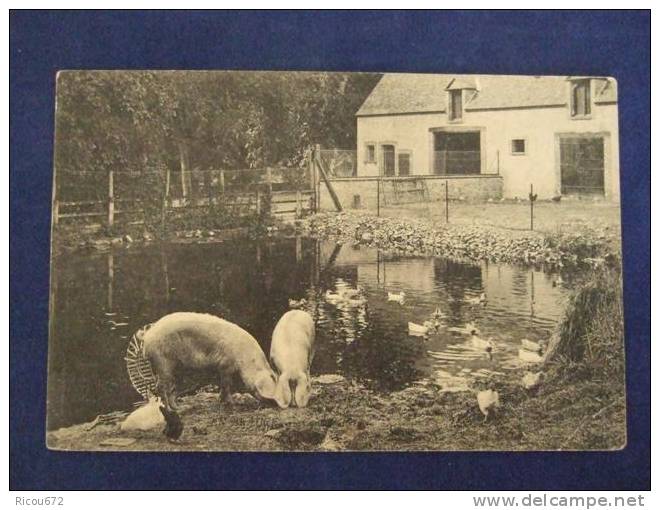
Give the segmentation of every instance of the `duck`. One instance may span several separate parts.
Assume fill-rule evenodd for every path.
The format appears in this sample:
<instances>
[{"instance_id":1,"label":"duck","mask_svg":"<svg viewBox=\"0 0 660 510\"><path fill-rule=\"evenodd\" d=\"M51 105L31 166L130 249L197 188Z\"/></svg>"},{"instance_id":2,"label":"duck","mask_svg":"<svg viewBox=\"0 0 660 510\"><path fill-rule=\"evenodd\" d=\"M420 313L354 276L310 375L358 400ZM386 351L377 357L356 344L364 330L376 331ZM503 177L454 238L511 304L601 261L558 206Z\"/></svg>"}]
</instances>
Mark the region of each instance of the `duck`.
<instances>
[{"instance_id":1,"label":"duck","mask_svg":"<svg viewBox=\"0 0 660 510\"><path fill-rule=\"evenodd\" d=\"M499 405L499 395L497 391L490 389L477 392L477 399L478 405L480 410L484 416L484 422L486 422L490 415Z\"/></svg>"},{"instance_id":2,"label":"duck","mask_svg":"<svg viewBox=\"0 0 660 510\"><path fill-rule=\"evenodd\" d=\"M466 300L467 303L472 305L476 305L485 304L487 300L486 292L482 292L478 297L468 298Z\"/></svg>"},{"instance_id":3,"label":"duck","mask_svg":"<svg viewBox=\"0 0 660 510\"><path fill-rule=\"evenodd\" d=\"M120 428L123 431L141 430L142 431L150 430L166 422L159 409L161 404L159 398L155 397L151 397L146 404L142 405L134 411L121 423Z\"/></svg>"},{"instance_id":4,"label":"duck","mask_svg":"<svg viewBox=\"0 0 660 510\"><path fill-rule=\"evenodd\" d=\"M298 309L302 308L307 305L307 299L303 298L299 300L291 299L288 300L289 307L292 309Z\"/></svg>"},{"instance_id":5,"label":"duck","mask_svg":"<svg viewBox=\"0 0 660 510\"><path fill-rule=\"evenodd\" d=\"M543 352L543 348L544 346L542 342L537 342L526 339L522 339L521 342L521 347L526 350L533 352L539 353L539 354Z\"/></svg>"},{"instance_id":6,"label":"duck","mask_svg":"<svg viewBox=\"0 0 660 510\"><path fill-rule=\"evenodd\" d=\"M522 379L522 384L524 388L529 390L538 387L544 378L544 373L542 372L533 373L528 371L524 375Z\"/></svg>"},{"instance_id":7,"label":"duck","mask_svg":"<svg viewBox=\"0 0 660 510\"><path fill-rule=\"evenodd\" d=\"M475 348L486 351L490 360L492 360L492 355L494 348L494 343L491 338L485 340L476 335L473 329L471 340L472 344Z\"/></svg>"},{"instance_id":8,"label":"duck","mask_svg":"<svg viewBox=\"0 0 660 510\"><path fill-rule=\"evenodd\" d=\"M518 356L521 361L528 363L539 363L543 362L544 358L542 355L537 352L533 352L526 349L521 348L518 352Z\"/></svg>"},{"instance_id":9,"label":"duck","mask_svg":"<svg viewBox=\"0 0 660 510\"><path fill-rule=\"evenodd\" d=\"M446 329L449 331L459 333L467 335L476 335L480 334L480 330L472 323L468 323L461 327L450 327Z\"/></svg>"},{"instance_id":10,"label":"duck","mask_svg":"<svg viewBox=\"0 0 660 510\"><path fill-rule=\"evenodd\" d=\"M401 291L403 292L396 293L388 292L388 301L397 302L400 304L403 304L405 300L405 292Z\"/></svg>"},{"instance_id":11,"label":"duck","mask_svg":"<svg viewBox=\"0 0 660 510\"><path fill-rule=\"evenodd\" d=\"M424 335L428 334L430 328L427 324L428 320L422 325L411 322L408 322L408 328L409 334L414 335Z\"/></svg>"}]
</instances>

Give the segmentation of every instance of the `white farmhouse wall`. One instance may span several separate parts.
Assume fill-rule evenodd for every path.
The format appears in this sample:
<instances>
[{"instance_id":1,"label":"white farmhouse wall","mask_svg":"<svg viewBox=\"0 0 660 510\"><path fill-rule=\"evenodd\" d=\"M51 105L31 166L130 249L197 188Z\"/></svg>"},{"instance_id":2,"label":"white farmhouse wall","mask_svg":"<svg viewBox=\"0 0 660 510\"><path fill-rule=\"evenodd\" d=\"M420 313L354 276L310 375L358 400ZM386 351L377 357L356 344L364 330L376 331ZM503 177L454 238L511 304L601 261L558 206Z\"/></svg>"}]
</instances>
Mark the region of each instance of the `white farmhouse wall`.
<instances>
[{"instance_id":1,"label":"white farmhouse wall","mask_svg":"<svg viewBox=\"0 0 660 510\"><path fill-rule=\"evenodd\" d=\"M464 110L462 123L449 123L446 113L421 113L358 117L357 141L358 163L358 176L369 176L378 175L378 162L369 164L366 160L366 144L377 143L377 157L380 158L379 145L384 144L394 144L397 150L412 150L411 174L424 175L433 174L433 141L430 129L447 127L482 128L482 147L485 147L483 173L496 173L499 151L499 171L503 178L503 193L506 198L526 198L532 183L540 198L548 198L560 194L561 188L557 134L609 134L605 139L605 194L608 199L619 200L619 158L618 117L616 104L592 104L592 114L589 119L574 120L570 116L568 107L525 108L479 111ZM511 139L526 139L526 155L515 155L511 154Z\"/></svg>"}]
</instances>

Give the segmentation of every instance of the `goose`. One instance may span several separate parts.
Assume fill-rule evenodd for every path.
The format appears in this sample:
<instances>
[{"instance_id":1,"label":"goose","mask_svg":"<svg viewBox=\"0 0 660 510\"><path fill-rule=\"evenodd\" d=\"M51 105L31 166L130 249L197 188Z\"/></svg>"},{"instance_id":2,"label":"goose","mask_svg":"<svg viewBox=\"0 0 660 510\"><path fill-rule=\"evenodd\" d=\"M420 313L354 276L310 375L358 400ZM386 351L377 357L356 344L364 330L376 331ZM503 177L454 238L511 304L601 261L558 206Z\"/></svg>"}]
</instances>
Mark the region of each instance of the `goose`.
<instances>
[{"instance_id":1,"label":"goose","mask_svg":"<svg viewBox=\"0 0 660 510\"><path fill-rule=\"evenodd\" d=\"M134 411L121 423L120 428L123 431L141 430L144 431L152 429L166 422L159 409L160 405L160 400L156 397L151 397L147 403Z\"/></svg>"},{"instance_id":2,"label":"goose","mask_svg":"<svg viewBox=\"0 0 660 510\"><path fill-rule=\"evenodd\" d=\"M405 292L401 292L397 293L388 292L388 301L397 302L400 304L403 304L405 300Z\"/></svg>"},{"instance_id":3,"label":"goose","mask_svg":"<svg viewBox=\"0 0 660 510\"><path fill-rule=\"evenodd\" d=\"M414 335L425 335L429 332L429 328L426 321L423 326L412 322L408 322L408 328L409 334Z\"/></svg>"},{"instance_id":4,"label":"goose","mask_svg":"<svg viewBox=\"0 0 660 510\"><path fill-rule=\"evenodd\" d=\"M536 352L533 352L526 349L519 349L518 354L519 359L524 362L529 363L540 363L544 360L543 356Z\"/></svg>"},{"instance_id":5,"label":"goose","mask_svg":"<svg viewBox=\"0 0 660 510\"><path fill-rule=\"evenodd\" d=\"M477 399L478 405L480 410L484 416L484 422L486 422L489 416L499 405L499 396L498 392L491 389L477 392Z\"/></svg>"},{"instance_id":6,"label":"goose","mask_svg":"<svg viewBox=\"0 0 660 510\"><path fill-rule=\"evenodd\" d=\"M541 383L544 378L544 373L542 372L533 373L528 371L525 374L522 379L522 384L525 389L533 389L537 387Z\"/></svg>"}]
</instances>

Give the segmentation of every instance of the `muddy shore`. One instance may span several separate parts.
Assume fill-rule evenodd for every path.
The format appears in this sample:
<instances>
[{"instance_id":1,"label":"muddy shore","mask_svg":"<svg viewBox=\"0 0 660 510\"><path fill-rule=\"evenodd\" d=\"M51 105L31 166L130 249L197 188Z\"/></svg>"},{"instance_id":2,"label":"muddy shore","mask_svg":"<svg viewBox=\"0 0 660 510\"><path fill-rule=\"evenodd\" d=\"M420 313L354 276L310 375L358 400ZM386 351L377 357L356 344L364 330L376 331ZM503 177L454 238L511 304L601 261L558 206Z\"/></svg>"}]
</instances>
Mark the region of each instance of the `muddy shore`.
<instances>
[{"instance_id":1,"label":"muddy shore","mask_svg":"<svg viewBox=\"0 0 660 510\"><path fill-rule=\"evenodd\" d=\"M340 377L330 384L322 384L315 377L313 395L307 408L278 409L257 401L247 395L238 395L233 406L220 403L217 393L208 390L181 398L181 416L186 427L179 442L170 442L161 434L162 426L149 431L121 432L118 419L99 424L82 424L47 433L48 448L59 450L180 451L319 451L430 450L548 450L617 449L625 446L625 428L613 424L625 423L625 403L621 400L605 401L601 381L580 382L566 384L550 376L544 384L533 390L523 388L516 375L504 381L491 381L490 385L499 391L502 405L496 414L484 422L473 392L447 393L432 385L414 386L389 394L376 393Z\"/></svg>"}]
</instances>

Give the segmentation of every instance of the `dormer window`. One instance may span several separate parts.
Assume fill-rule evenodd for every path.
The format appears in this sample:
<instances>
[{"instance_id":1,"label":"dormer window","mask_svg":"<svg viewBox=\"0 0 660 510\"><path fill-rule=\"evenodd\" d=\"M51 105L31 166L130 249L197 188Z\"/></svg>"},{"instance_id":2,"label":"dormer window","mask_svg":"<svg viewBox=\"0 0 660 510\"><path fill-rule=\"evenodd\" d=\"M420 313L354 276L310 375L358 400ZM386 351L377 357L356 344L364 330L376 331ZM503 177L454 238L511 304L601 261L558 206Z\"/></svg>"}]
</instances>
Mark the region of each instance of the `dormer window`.
<instances>
[{"instance_id":1,"label":"dormer window","mask_svg":"<svg viewBox=\"0 0 660 510\"><path fill-rule=\"evenodd\" d=\"M463 110L462 99L462 89L455 89L453 90L449 90L449 109L448 113L450 121L457 121L462 119Z\"/></svg>"},{"instance_id":2,"label":"dormer window","mask_svg":"<svg viewBox=\"0 0 660 510\"><path fill-rule=\"evenodd\" d=\"M580 79L578 80L574 80L571 84L571 117L583 117L591 115L591 88L590 79Z\"/></svg>"}]
</instances>

